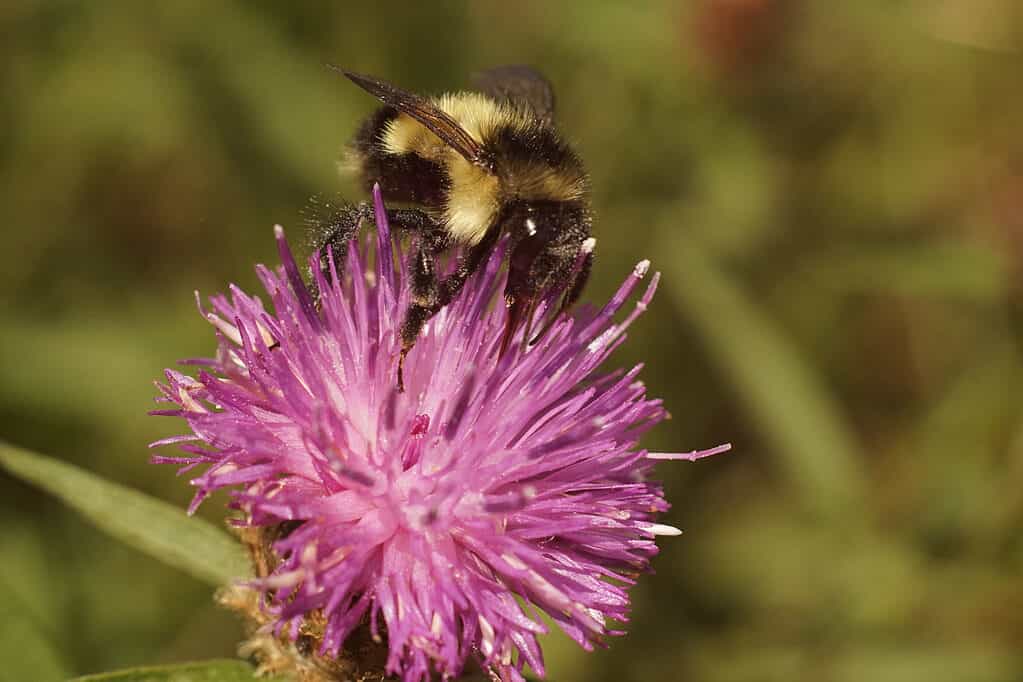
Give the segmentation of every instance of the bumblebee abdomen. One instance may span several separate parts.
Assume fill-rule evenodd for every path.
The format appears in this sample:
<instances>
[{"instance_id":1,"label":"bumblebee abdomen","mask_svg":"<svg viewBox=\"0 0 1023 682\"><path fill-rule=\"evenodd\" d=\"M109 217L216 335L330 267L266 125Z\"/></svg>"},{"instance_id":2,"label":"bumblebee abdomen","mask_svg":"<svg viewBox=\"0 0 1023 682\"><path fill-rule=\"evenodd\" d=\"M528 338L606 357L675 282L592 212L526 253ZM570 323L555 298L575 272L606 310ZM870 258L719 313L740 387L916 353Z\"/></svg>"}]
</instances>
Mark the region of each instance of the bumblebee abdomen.
<instances>
[{"instance_id":1,"label":"bumblebee abdomen","mask_svg":"<svg viewBox=\"0 0 1023 682\"><path fill-rule=\"evenodd\" d=\"M551 126L535 124L530 126L508 126L497 129L487 144L493 155L500 160L505 194L528 201L573 202L583 200L588 193L589 181L580 159Z\"/></svg>"}]
</instances>

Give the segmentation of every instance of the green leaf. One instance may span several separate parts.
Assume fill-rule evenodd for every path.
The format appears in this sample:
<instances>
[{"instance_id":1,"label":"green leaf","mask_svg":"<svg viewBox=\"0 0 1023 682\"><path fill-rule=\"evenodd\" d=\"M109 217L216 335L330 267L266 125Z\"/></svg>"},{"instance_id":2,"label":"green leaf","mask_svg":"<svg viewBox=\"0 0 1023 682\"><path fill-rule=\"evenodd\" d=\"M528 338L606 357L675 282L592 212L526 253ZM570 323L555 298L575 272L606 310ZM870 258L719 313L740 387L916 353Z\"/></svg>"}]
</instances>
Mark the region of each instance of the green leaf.
<instances>
[{"instance_id":1,"label":"green leaf","mask_svg":"<svg viewBox=\"0 0 1023 682\"><path fill-rule=\"evenodd\" d=\"M240 545L224 531L200 519L188 517L182 509L116 483L110 482L70 464L0 442L0 466L13 475L54 495L114 537L142 551L199 579L214 585L222 585L249 574L248 562Z\"/></svg>"},{"instance_id":2,"label":"green leaf","mask_svg":"<svg viewBox=\"0 0 1023 682\"><path fill-rule=\"evenodd\" d=\"M272 676L257 676L254 668L245 662L236 660L214 660L210 661L161 666L150 666L83 676L68 681L71 682L283 682L283 678ZM470 677L459 678L459 682L486 682L492 678L481 673Z\"/></svg>"},{"instance_id":3,"label":"green leaf","mask_svg":"<svg viewBox=\"0 0 1023 682\"><path fill-rule=\"evenodd\" d=\"M730 378L750 414L774 448L807 509L819 514L855 517L862 514L846 514L862 503L865 486L858 459L858 447L839 405L815 371L784 331L750 299L737 283L713 263L713 254L696 239L682 239L665 229L655 252L673 255L660 265L666 266L664 282L672 299L699 333L709 358Z\"/></svg>"},{"instance_id":4,"label":"green leaf","mask_svg":"<svg viewBox=\"0 0 1023 682\"><path fill-rule=\"evenodd\" d=\"M251 665L239 660L214 660L210 661L160 666L148 666L90 675L75 678L69 682L255 682L273 682L282 678L272 677L256 676L256 671Z\"/></svg>"}]
</instances>

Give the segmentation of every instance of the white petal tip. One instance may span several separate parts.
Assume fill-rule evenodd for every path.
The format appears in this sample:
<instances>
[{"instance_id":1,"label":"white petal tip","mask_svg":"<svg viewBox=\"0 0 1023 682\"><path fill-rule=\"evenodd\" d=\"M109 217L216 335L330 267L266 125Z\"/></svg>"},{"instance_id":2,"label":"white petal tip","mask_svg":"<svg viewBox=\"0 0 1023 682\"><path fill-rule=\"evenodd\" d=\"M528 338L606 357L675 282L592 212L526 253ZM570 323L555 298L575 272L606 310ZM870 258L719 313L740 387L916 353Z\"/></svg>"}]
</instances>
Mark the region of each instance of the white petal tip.
<instances>
[{"instance_id":1,"label":"white petal tip","mask_svg":"<svg viewBox=\"0 0 1023 682\"><path fill-rule=\"evenodd\" d=\"M595 248L596 238L590 237L583 241L581 247L581 251L585 254L589 254L593 252Z\"/></svg>"},{"instance_id":2,"label":"white petal tip","mask_svg":"<svg viewBox=\"0 0 1023 682\"><path fill-rule=\"evenodd\" d=\"M280 239L284 238L284 227L279 224L275 224L273 228L274 232L275 238Z\"/></svg>"},{"instance_id":3,"label":"white petal tip","mask_svg":"<svg viewBox=\"0 0 1023 682\"><path fill-rule=\"evenodd\" d=\"M696 450L684 453L651 452L646 455L647 459L660 460L678 460L693 461L728 451L732 448L731 443L726 443L715 447L704 450Z\"/></svg>"},{"instance_id":4,"label":"white petal tip","mask_svg":"<svg viewBox=\"0 0 1023 682\"><path fill-rule=\"evenodd\" d=\"M646 531L655 535L666 536L677 536L681 535L683 531L681 529L665 524L650 524L645 527Z\"/></svg>"},{"instance_id":5,"label":"white petal tip","mask_svg":"<svg viewBox=\"0 0 1023 682\"><path fill-rule=\"evenodd\" d=\"M636 265L634 269L634 275L639 278L641 278L645 276L649 270L651 263L649 260L643 260Z\"/></svg>"}]
</instances>

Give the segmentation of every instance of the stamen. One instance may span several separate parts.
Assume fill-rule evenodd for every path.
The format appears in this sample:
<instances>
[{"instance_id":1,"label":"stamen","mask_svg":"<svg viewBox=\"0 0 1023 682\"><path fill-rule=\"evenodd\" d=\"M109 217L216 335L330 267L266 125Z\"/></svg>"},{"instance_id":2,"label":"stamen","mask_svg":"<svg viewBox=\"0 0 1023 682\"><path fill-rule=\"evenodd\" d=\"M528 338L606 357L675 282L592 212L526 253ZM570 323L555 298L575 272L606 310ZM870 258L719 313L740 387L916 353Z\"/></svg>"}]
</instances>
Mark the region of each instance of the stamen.
<instances>
[{"instance_id":1,"label":"stamen","mask_svg":"<svg viewBox=\"0 0 1023 682\"><path fill-rule=\"evenodd\" d=\"M210 312L205 314L207 320L230 340L237 345L242 345L242 340L237 327L225 321L215 313Z\"/></svg>"}]
</instances>

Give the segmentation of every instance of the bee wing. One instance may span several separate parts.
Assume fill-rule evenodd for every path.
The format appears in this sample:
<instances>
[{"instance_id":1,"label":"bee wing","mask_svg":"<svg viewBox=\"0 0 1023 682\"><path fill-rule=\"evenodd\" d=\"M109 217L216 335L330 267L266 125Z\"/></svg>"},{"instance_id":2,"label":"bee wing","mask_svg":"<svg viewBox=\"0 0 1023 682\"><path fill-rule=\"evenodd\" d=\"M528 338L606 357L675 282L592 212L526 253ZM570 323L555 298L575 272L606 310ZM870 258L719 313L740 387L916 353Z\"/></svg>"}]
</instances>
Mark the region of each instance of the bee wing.
<instances>
[{"instance_id":1,"label":"bee wing","mask_svg":"<svg viewBox=\"0 0 1023 682\"><path fill-rule=\"evenodd\" d=\"M548 123L553 121L555 105L555 96L550 82L541 74L531 67L522 65L510 65L497 67L473 74L473 84L477 90L498 100L520 107L524 107L533 112L537 117Z\"/></svg>"},{"instance_id":2,"label":"bee wing","mask_svg":"<svg viewBox=\"0 0 1023 682\"><path fill-rule=\"evenodd\" d=\"M449 146L473 164L486 167L481 145L450 116L438 108L426 98L400 89L388 83L371 77L332 67L339 71L353 82L386 104L413 118L436 135Z\"/></svg>"}]
</instances>

